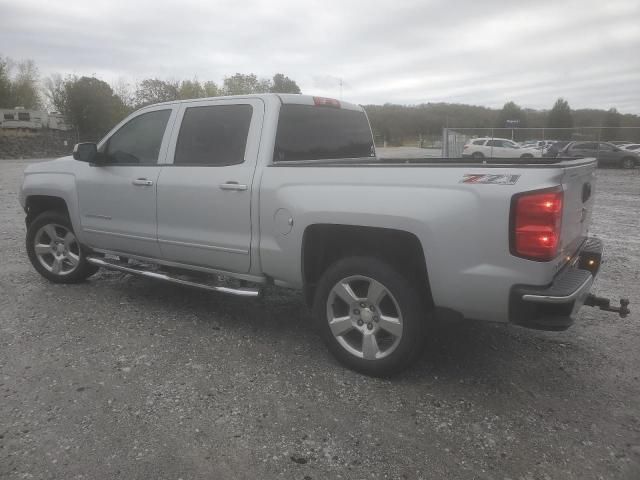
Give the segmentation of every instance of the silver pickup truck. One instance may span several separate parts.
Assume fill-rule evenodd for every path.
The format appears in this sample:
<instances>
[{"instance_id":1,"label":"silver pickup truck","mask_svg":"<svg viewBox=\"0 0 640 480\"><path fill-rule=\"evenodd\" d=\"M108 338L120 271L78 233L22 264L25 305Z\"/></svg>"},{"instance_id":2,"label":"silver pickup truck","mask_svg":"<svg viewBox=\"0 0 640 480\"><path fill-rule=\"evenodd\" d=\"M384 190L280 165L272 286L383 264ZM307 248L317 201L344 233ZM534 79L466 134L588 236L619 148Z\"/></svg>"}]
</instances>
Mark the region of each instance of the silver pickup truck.
<instances>
[{"instance_id":1,"label":"silver pickup truck","mask_svg":"<svg viewBox=\"0 0 640 480\"><path fill-rule=\"evenodd\" d=\"M19 198L26 213L28 257L37 271L52 282L79 283L103 267L234 295L257 296L265 284L301 289L314 314L318 330L331 351L344 365L370 375L389 375L407 366L420 353L427 326L438 316L456 316L552 330L567 329L576 311L585 303L626 314L626 303L617 308L588 292L601 263L602 243L587 236L595 193L594 159L434 159L400 160L377 158L367 116L360 106L321 97L268 94L181 101L149 106L129 115L98 143L77 144L72 156L28 166Z\"/></svg>"}]
</instances>

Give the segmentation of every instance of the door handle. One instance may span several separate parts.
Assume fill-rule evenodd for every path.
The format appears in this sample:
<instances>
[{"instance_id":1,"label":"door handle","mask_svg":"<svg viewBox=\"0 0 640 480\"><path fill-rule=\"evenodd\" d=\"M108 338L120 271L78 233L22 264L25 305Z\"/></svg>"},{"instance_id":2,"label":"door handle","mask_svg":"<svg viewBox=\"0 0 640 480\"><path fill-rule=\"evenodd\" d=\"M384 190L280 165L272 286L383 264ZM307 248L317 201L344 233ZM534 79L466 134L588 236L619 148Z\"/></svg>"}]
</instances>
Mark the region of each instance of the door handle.
<instances>
[{"instance_id":1,"label":"door handle","mask_svg":"<svg viewBox=\"0 0 640 480\"><path fill-rule=\"evenodd\" d=\"M137 178L132 181L132 184L138 186L151 186L153 185L153 181L145 178Z\"/></svg>"},{"instance_id":2,"label":"door handle","mask_svg":"<svg viewBox=\"0 0 640 480\"><path fill-rule=\"evenodd\" d=\"M229 181L227 182L219 185L222 190L244 191L248 190L248 186L245 184L240 184L237 182L233 181Z\"/></svg>"}]
</instances>

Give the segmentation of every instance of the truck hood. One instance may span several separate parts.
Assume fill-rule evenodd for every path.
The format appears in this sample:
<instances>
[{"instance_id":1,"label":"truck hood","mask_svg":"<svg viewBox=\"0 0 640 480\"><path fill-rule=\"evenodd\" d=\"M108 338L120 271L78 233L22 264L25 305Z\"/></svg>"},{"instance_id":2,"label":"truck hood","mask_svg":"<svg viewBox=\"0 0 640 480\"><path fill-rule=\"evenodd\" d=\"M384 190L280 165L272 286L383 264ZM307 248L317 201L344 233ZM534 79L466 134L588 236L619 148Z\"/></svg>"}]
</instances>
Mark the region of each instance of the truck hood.
<instances>
[{"instance_id":1,"label":"truck hood","mask_svg":"<svg viewBox=\"0 0 640 480\"><path fill-rule=\"evenodd\" d=\"M40 162L32 163L26 167L24 173L27 174L43 173L62 172L71 172L72 162L78 162L70 154L69 156L61 157L56 159Z\"/></svg>"}]
</instances>

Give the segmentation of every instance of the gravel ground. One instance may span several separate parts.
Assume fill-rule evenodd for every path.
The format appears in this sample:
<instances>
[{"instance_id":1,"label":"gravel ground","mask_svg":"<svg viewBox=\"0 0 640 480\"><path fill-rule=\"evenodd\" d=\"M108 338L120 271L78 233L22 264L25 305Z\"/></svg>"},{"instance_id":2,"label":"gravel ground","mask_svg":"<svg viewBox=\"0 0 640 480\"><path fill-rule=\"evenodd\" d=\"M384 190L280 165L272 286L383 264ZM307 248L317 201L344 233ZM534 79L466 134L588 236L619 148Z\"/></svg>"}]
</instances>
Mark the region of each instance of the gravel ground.
<instances>
[{"instance_id":1,"label":"gravel ground","mask_svg":"<svg viewBox=\"0 0 640 480\"><path fill-rule=\"evenodd\" d=\"M83 285L65 286L50 284L33 271L25 255L23 215L16 199L25 161L0 162L0 472L0 478L74 479L285 478L297 479L368 478L543 479L640 478L640 281L640 171L600 170L593 233L607 242L607 257L595 289L603 295L631 297L633 313L626 319L585 307L576 325L564 333L537 332L503 325L463 323L445 325L426 343L424 356L414 368L394 380L369 379L342 368L331 358L309 326L309 314L296 291L272 290L265 300L244 300L172 286L117 273L102 272Z\"/></svg>"}]
</instances>

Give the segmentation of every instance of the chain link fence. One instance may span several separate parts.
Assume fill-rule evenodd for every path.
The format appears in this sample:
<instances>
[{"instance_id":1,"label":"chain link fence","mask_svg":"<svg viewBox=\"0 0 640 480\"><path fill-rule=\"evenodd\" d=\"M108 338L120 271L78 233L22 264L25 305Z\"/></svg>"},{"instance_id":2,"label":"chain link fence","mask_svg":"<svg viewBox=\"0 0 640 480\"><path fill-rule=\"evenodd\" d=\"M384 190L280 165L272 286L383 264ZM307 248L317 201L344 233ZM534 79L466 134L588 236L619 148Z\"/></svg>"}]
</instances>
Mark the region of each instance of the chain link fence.
<instances>
[{"instance_id":1,"label":"chain link fence","mask_svg":"<svg viewBox=\"0 0 640 480\"><path fill-rule=\"evenodd\" d=\"M480 155L491 158L495 157L514 156L553 157L571 141L589 142L588 147L595 150L597 156L602 151L608 151L612 149L630 151L629 155L637 155L640 160L640 127L617 127L613 128L599 127L574 127L572 128L444 128L442 139L442 155L446 158L459 158L466 156Z\"/></svg>"}]
</instances>

